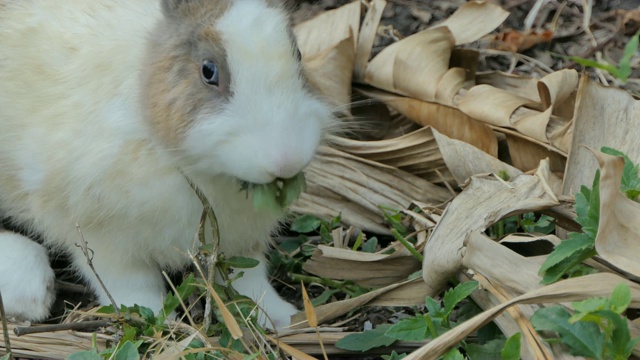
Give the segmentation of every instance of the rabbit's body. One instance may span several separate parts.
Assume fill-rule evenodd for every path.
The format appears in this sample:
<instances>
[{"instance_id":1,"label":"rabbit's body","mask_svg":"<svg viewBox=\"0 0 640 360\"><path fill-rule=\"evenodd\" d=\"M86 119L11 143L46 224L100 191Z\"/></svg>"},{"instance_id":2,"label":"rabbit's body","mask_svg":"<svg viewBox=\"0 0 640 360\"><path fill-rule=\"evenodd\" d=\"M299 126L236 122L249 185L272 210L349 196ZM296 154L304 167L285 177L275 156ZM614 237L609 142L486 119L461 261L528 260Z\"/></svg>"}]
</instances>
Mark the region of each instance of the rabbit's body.
<instances>
[{"instance_id":1,"label":"rabbit's body","mask_svg":"<svg viewBox=\"0 0 640 360\"><path fill-rule=\"evenodd\" d=\"M190 262L185 253L192 251L202 206L182 171L205 193L215 209L221 232L221 250L226 254L262 258L271 232L276 228L281 214L256 210L245 192L239 191L238 179L262 184L278 177L294 176L311 159L330 117L328 109L308 92L295 56L283 11L262 0L217 1L201 0L164 1L150 0L69 0L65 1L31 0L15 2L0 1L0 213L42 235L47 245L70 253L75 267L91 285L102 303L109 303L105 292L101 289L76 244L83 235L94 255L93 264L115 301L129 305L135 303L159 309L165 290L159 268L179 269ZM264 260L258 268L251 269L234 285L240 292L258 299L264 296L264 306L280 327L296 309L279 298L267 282ZM25 247L17 242L0 249L0 291L14 294L22 289L2 289L2 276L23 277L25 282L44 277L40 274L22 274L13 269L3 269L3 259L11 258ZM202 82L202 60L214 59L221 74L213 88ZM24 297L42 297L41 306L49 307L51 294L41 295L26 293ZM35 319L43 318L16 310L13 315Z\"/></svg>"}]
</instances>

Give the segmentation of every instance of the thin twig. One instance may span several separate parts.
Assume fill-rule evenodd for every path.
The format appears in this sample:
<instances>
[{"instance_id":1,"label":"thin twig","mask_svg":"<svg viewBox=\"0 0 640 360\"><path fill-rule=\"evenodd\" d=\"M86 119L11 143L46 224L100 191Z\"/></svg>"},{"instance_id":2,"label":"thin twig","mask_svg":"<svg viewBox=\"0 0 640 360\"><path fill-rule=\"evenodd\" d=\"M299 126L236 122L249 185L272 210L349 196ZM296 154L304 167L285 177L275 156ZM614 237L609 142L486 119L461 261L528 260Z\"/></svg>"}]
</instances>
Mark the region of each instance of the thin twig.
<instances>
[{"instance_id":1,"label":"thin twig","mask_svg":"<svg viewBox=\"0 0 640 360\"><path fill-rule=\"evenodd\" d=\"M549 74L555 71L542 62L534 58L527 56L523 54L506 51L497 50L491 49L478 49L477 51L485 55L498 55L511 57L515 57L517 60L526 61L536 66L541 70Z\"/></svg>"},{"instance_id":2,"label":"thin twig","mask_svg":"<svg viewBox=\"0 0 640 360\"><path fill-rule=\"evenodd\" d=\"M165 271L162 271L162 274L172 290L176 296L185 313L185 315L189 321L190 325L195 329L196 328L196 324L193 318L191 317L190 312L190 308L186 306L186 305L183 300L180 296L178 291L168 275ZM206 334L206 330L202 334ZM164 314L167 315L168 317L168 314Z\"/></svg>"},{"instance_id":3,"label":"thin twig","mask_svg":"<svg viewBox=\"0 0 640 360\"><path fill-rule=\"evenodd\" d=\"M79 234L81 243L75 245L80 248L87 260L87 263L94 274L99 283L101 287L104 291L112 304L112 305L117 316L120 317L121 315L117 304L114 299L111 295L103 282L94 267L92 262L93 256L93 251L88 248L88 244L84 238L79 224L76 224L76 228Z\"/></svg>"},{"instance_id":4,"label":"thin twig","mask_svg":"<svg viewBox=\"0 0 640 360\"><path fill-rule=\"evenodd\" d=\"M203 205L203 211L200 224L198 231L198 235L202 244L206 244L204 228L206 221L204 220L208 219L211 227L212 235L212 246L211 253L205 259L204 265L207 270L207 280L209 284L215 283L215 270L218 259L218 255L220 246L220 236L217 218L210 203L202 191L183 173L183 175L198 197ZM213 299L212 294L208 293L206 297L203 328L206 332L210 325L212 316L213 306L212 307Z\"/></svg>"},{"instance_id":5,"label":"thin twig","mask_svg":"<svg viewBox=\"0 0 640 360\"><path fill-rule=\"evenodd\" d=\"M583 10L583 29L589 36L592 47L597 47L598 43L590 28L591 19L593 4L593 0L582 0Z\"/></svg>"},{"instance_id":6,"label":"thin twig","mask_svg":"<svg viewBox=\"0 0 640 360\"><path fill-rule=\"evenodd\" d=\"M72 330L80 331L91 330L98 328L103 327L110 325L113 321L105 320L97 320L93 321L85 321L74 323L56 324L36 326L20 327L14 327L14 333L19 336L30 334L40 333L61 331Z\"/></svg>"},{"instance_id":7,"label":"thin twig","mask_svg":"<svg viewBox=\"0 0 640 360\"><path fill-rule=\"evenodd\" d=\"M2 320L2 326L4 338L5 348L6 353L9 354L9 357L12 358L11 353L10 337L9 337L7 321L3 302L2 298L2 294L0 292L0 316Z\"/></svg>"},{"instance_id":8,"label":"thin twig","mask_svg":"<svg viewBox=\"0 0 640 360\"><path fill-rule=\"evenodd\" d=\"M524 26L523 30L526 32L530 31L532 28L536 18L542 6L548 2L548 0L537 0L532 7L530 11L525 18L524 22Z\"/></svg>"}]
</instances>

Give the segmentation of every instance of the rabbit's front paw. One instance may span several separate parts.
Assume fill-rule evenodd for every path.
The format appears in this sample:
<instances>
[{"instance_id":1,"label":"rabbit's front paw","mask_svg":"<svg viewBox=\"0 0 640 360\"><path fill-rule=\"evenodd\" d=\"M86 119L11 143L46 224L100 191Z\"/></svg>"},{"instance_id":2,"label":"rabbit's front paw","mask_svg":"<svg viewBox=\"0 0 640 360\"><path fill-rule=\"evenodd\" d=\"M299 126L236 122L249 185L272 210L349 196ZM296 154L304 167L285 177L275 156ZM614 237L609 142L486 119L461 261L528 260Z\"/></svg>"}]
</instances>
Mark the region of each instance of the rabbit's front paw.
<instances>
[{"instance_id":1,"label":"rabbit's front paw","mask_svg":"<svg viewBox=\"0 0 640 360\"><path fill-rule=\"evenodd\" d=\"M244 275L234 281L232 286L241 294L252 298L259 306L258 320L260 324L271 329L281 329L290 325L291 321L291 316L297 313L297 309L291 304L282 299L270 284L267 278L267 268L266 261L262 255L258 254L251 257L261 260L259 264L255 268L243 269Z\"/></svg>"},{"instance_id":2,"label":"rabbit's front paw","mask_svg":"<svg viewBox=\"0 0 640 360\"><path fill-rule=\"evenodd\" d=\"M44 247L28 238L12 232L0 232L0 283L0 291L7 316L21 320L40 321L45 319L49 314L50 308L55 298L54 284L55 280L55 275L49 264L47 252Z\"/></svg>"},{"instance_id":3,"label":"rabbit's front paw","mask_svg":"<svg viewBox=\"0 0 640 360\"><path fill-rule=\"evenodd\" d=\"M291 317L298 312L297 308L293 305L282 299L278 296L272 296L265 299L263 304L268 316L268 320L263 316L259 316L259 321L269 328L280 330L287 327L291 324Z\"/></svg>"}]
</instances>

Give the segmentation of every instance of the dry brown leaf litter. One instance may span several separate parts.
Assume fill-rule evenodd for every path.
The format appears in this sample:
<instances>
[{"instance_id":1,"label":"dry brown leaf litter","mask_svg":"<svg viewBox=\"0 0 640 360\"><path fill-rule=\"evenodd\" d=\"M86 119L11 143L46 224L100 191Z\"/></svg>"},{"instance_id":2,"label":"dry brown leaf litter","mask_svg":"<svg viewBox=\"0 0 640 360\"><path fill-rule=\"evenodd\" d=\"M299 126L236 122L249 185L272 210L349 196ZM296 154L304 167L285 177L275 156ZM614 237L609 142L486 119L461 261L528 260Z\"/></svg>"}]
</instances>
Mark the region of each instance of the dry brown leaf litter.
<instances>
[{"instance_id":1,"label":"dry brown leaf litter","mask_svg":"<svg viewBox=\"0 0 640 360\"><path fill-rule=\"evenodd\" d=\"M477 74L476 53L455 51L454 46L476 41L500 25L509 14L494 4L473 1L463 5L448 20L393 43L381 51L373 51L375 34L391 34L378 24L385 10L385 1L371 1L362 26L360 1L327 13L297 27L296 32L313 81L344 114L348 114L352 76L359 84L356 92L385 103L391 109L390 114L400 114L422 126L405 134L389 131L374 142L340 137L321 150L317 160L308 170L309 189L292 210L328 218L341 212L346 223L377 233L389 233L378 204L405 210L415 203L428 214L405 212L422 231L419 249L424 246L425 260L423 266L425 280L400 281L419 267L415 259L400 251L394 256L364 254L341 248L320 247L306 268L312 272L337 279L345 273L334 269L362 268L361 278L351 279L381 287L363 296L317 307L318 322L327 323L361 305L407 305L423 303L425 295L435 296L451 275L463 279L471 272L491 296L482 303L488 310L410 355L408 359L435 358L493 317L502 316L497 322L507 334L523 330L523 358L551 358L553 349L540 342L525 318L535 309L523 307L504 316L502 312L512 304L561 302L608 295L618 282L627 282L632 289L633 307L640 305L640 288L619 270L638 276L636 251L627 250L637 245L637 233L619 223L637 223L637 204L624 200L616 190L615 161L598 154L603 166L602 207L612 216L602 216L597 246L607 264L598 266L608 272L542 287L537 273L542 257L524 257L484 236L481 231L507 215L542 209L569 217L564 196L573 194L580 185L590 185L597 163L582 145L594 147L611 146L626 153L636 162L640 162L637 144L638 102L623 91L599 85L571 70L561 70L537 79L497 73ZM87 347L88 337L67 332L52 336L47 334L15 340L17 355L58 357ZM616 14L623 19L619 26L626 28L635 13ZM486 174L505 171L511 180L507 182ZM458 196L445 186L465 189ZM366 118L362 127L353 131L367 133ZM285 340L293 343L302 338L293 335ZM638 325L632 325L632 335L638 336ZM565 176L560 183L552 172ZM580 34L579 26L567 31ZM600 32L591 35L597 44ZM294 320L304 322L303 313ZM318 339L306 338L308 345ZM444 212L439 211L453 198Z\"/></svg>"}]
</instances>

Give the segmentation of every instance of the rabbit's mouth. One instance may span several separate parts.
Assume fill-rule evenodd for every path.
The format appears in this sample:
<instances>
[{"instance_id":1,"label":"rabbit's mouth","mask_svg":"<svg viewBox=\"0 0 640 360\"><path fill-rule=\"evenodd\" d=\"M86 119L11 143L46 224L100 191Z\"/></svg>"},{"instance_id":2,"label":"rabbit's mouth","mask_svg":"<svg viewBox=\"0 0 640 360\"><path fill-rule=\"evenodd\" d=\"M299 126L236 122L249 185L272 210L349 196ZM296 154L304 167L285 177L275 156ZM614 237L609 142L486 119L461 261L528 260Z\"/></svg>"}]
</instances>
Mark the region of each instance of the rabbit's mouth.
<instances>
[{"instance_id":1,"label":"rabbit's mouth","mask_svg":"<svg viewBox=\"0 0 640 360\"><path fill-rule=\"evenodd\" d=\"M245 191L248 198L251 193L254 207L258 210L273 210L282 211L298 199L301 194L306 188L306 184L304 172L300 172L293 177L286 179L278 178L267 184L257 184L246 181L239 181L240 187L240 191Z\"/></svg>"}]
</instances>

